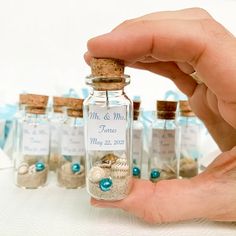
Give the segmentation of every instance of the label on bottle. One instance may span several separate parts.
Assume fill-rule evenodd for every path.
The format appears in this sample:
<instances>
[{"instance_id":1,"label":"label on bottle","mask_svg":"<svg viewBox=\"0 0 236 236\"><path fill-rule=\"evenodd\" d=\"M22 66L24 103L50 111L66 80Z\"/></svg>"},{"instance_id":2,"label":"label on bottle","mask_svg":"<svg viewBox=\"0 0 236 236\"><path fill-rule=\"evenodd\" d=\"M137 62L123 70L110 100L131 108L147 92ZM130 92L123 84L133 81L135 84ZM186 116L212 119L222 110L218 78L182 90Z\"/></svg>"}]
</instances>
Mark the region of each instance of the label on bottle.
<instances>
[{"instance_id":1,"label":"label on bottle","mask_svg":"<svg viewBox=\"0 0 236 236\"><path fill-rule=\"evenodd\" d=\"M152 151L153 157L157 157L161 159L163 161L167 160L168 161L173 160L171 159L175 158L175 140L176 132L175 130L157 129L153 129L152 132Z\"/></svg>"},{"instance_id":2,"label":"label on bottle","mask_svg":"<svg viewBox=\"0 0 236 236\"><path fill-rule=\"evenodd\" d=\"M180 141L181 139L181 150L195 150L197 151L199 147L199 128L200 127L191 125L189 126L181 126L180 132L181 136Z\"/></svg>"},{"instance_id":3,"label":"label on bottle","mask_svg":"<svg viewBox=\"0 0 236 236\"><path fill-rule=\"evenodd\" d=\"M71 127L67 125L63 125L62 128L61 135L61 151L62 155L79 156L81 156L85 154L84 139L84 127L78 127L80 126L75 127Z\"/></svg>"},{"instance_id":4,"label":"label on bottle","mask_svg":"<svg viewBox=\"0 0 236 236\"><path fill-rule=\"evenodd\" d=\"M51 134L51 140L50 140L52 148L53 147L58 147L59 145L59 140L60 134L59 130L61 126L59 123L52 123L50 124Z\"/></svg>"},{"instance_id":5,"label":"label on bottle","mask_svg":"<svg viewBox=\"0 0 236 236\"><path fill-rule=\"evenodd\" d=\"M142 153L142 147L143 149L142 140L142 130L140 129L133 129L133 158L134 164L141 164L140 161L141 161Z\"/></svg>"},{"instance_id":6,"label":"label on bottle","mask_svg":"<svg viewBox=\"0 0 236 236\"><path fill-rule=\"evenodd\" d=\"M23 126L22 149L23 155L40 155L44 156L49 154L49 139L50 135L49 124L39 124L35 125L29 124L24 123Z\"/></svg>"},{"instance_id":7,"label":"label on bottle","mask_svg":"<svg viewBox=\"0 0 236 236\"><path fill-rule=\"evenodd\" d=\"M92 105L89 107L87 139L88 145L88 150L108 150L106 151L115 150L124 150L126 147L126 128L127 124L126 123L127 119L126 114L126 106L112 107L99 107Z\"/></svg>"}]
</instances>

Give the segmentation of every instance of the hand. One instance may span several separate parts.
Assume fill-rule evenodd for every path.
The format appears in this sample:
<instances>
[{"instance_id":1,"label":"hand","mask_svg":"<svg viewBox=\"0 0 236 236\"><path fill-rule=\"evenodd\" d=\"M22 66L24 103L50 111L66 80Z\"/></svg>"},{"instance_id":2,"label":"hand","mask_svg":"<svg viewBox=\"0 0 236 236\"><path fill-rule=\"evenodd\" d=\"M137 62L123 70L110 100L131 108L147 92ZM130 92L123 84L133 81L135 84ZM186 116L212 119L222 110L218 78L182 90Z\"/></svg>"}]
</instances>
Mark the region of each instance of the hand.
<instances>
[{"instance_id":1,"label":"hand","mask_svg":"<svg viewBox=\"0 0 236 236\"><path fill-rule=\"evenodd\" d=\"M236 221L236 161L236 147L230 151L221 154L208 168L205 172L189 180L167 180L161 181L155 184L146 180L134 180L134 186L130 194L125 200L111 202L107 201L98 201L94 199L91 200L91 204L97 207L103 207L120 208L133 214L141 218L150 223L158 223L169 222L199 218L206 218L211 220L230 221Z\"/></svg>"},{"instance_id":2,"label":"hand","mask_svg":"<svg viewBox=\"0 0 236 236\"><path fill-rule=\"evenodd\" d=\"M196 114L205 124L222 150L228 150L235 145L236 137L236 96L236 40L234 36L212 18L205 10L193 8L179 11L154 13L138 18L124 22L109 33L92 39L88 43L88 52L84 55L88 64L91 57L107 57L123 59L128 66L151 71L169 78L176 84L178 88L188 96L192 109ZM204 84L197 84L189 74L196 72Z\"/></svg>"}]
</instances>

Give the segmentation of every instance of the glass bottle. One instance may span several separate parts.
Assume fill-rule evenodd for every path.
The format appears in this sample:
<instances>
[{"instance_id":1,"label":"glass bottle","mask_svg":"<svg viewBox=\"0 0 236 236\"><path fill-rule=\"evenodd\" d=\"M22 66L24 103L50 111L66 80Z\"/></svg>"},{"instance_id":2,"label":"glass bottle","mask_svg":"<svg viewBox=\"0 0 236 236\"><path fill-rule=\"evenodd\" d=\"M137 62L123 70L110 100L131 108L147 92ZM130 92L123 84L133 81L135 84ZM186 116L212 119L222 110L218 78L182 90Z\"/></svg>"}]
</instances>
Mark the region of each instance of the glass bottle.
<instances>
[{"instance_id":1,"label":"glass bottle","mask_svg":"<svg viewBox=\"0 0 236 236\"><path fill-rule=\"evenodd\" d=\"M142 177L141 176L142 165L143 149L143 130L144 128L142 123L139 119L140 107L141 101L139 100L134 100L133 103L133 118L132 133L133 137L132 142L132 149L133 155L132 153L133 161L133 177L138 178Z\"/></svg>"},{"instance_id":2,"label":"glass bottle","mask_svg":"<svg viewBox=\"0 0 236 236\"><path fill-rule=\"evenodd\" d=\"M83 109L83 99L72 98L68 98L67 105L67 116L61 128L61 148L60 163L57 172L57 178L58 182L61 187L70 188L77 188L85 186L85 157L84 134Z\"/></svg>"},{"instance_id":3,"label":"glass bottle","mask_svg":"<svg viewBox=\"0 0 236 236\"><path fill-rule=\"evenodd\" d=\"M180 132L180 151L179 172L179 176L185 178L193 177L194 176L198 174L198 160L200 156L200 135L201 135L200 131L201 127L200 123L195 115L192 111L188 101L180 101L179 104L179 111L178 124Z\"/></svg>"},{"instance_id":4,"label":"glass bottle","mask_svg":"<svg viewBox=\"0 0 236 236\"><path fill-rule=\"evenodd\" d=\"M162 179L172 179L177 178L177 171L178 149L178 134L175 121L175 115L177 104L177 102L171 101L157 101L157 119L153 122L152 127L152 154L150 158L149 166L149 176L151 181L155 182Z\"/></svg>"},{"instance_id":5,"label":"glass bottle","mask_svg":"<svg viewBox=\"0 0 236 236\"><path fill-rule=\"evenodd\" d=\"M50 135L49 122L47 113L46 108L48 100L48 96L29 94L27 96L27 102L24 119L22 120L21 127L20 131L19 154L15 159L14 163L15 177L16 183L19 187L32 189L41 187L45 185L47 181L48 171L49 144Z\"/></svg>"},{"instance_id":6,"label":"glass bottle","mask_svg":"<svg viewBox=\"0 0 236 236\"><path fill-rule=\"evenodd\" d=\"M119 200L125 198L129 193L132 182L132 147L131 143L132 133L132 102L126 95L123 88L130 83L130 78L124 74L124 65L123 61L114 59L98 58L92 58L91 65L92 75L86 78L86 83L92 87L91 95L85 100L84 104L86 159L87 175L86 182L88 193L93 197L97 199L110 200Z\"/></svg>"},{"instance_id":7,"label":"glass bottle","mask_svg":"<svg viewBox=\"0 0 236 236\"><path fill-rule=\"evenodd\" d=\"M55 172L57 168L59 163L61 149L60 151L60 130L65 118L64 108L68 99L69 98L59 97L53 97L53 111L50 117L50 150L49 165L49 169Z\"/></svg>"}]
</instances>

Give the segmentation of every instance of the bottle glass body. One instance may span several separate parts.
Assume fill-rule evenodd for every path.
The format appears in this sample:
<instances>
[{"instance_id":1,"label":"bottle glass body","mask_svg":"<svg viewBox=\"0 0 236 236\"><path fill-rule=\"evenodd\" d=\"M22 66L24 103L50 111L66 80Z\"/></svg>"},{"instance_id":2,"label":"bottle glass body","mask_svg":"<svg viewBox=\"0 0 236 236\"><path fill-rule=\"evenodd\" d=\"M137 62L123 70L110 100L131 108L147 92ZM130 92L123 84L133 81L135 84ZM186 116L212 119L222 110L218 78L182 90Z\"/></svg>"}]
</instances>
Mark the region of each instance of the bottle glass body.
<instances>
[{"instance_id":1,"label":"bottle glass body","mask_svg":"<svg viewBox=\"0 0 236 236\"><path fill-rule=\"evenodd\" d=\"M178 163L178 146L179 148L178 141L178 132L175 121L174 119L162 119L158 118L152 125L152 154L150 158L149 165L149 174L150 180L154 182L158 181L162 179L173 179L177 178L178 169L177 171Z\"/></svg>"},{"instance_id":2,"label":"bottle glass body","mask_svg":"<svg viewBox=\"0 0 236 236\"><path fill-rule=\"evenodd\" d=\"M54 112L51 114L50 121L50 150L49 165L49 169L55 172L59 164L61 150L60 147L60 130L62 125L65 120L65 116L64 112Z\"/></svg>"},{"instance_id":3,"label":"bottle glass body","mask_svg":"<svg viewBox=\"0 0 236 236\"><path fill-rule=\"evenodd\" d=\"M24 119L22 119L21 123L18 123L19 129L19 152L14 161L15 181L18 186L24 188L31 188L29 189L38 188L44 186L47 182L48 172L48 168L49 146L50 134L49 121L46 113L42 114L38 114L26 113Z\"/></svg>"},{"instance_id":4,"label":"bottle glass body","mask_svg":"<svg viewBox=\"0 0 236 236\"><path fill-rule=\"evenodd\" d=\"M180 133L180 152L179 169L178 167L180 177L187 178L192 177L198 174L199 165L198 162L200 155L200 127L201 127L197 117L193 116L179 116L178 121L178 125Z\"/></svg>"},{"instance_id":5,"label":"bottle glass body","mask_svg":"<svg viewBox=\"0 0 236 236\"><path fill-rule=\"evenodd\" d=\"M61 187L70 188L79 188L85 186L85 158L84 135L84 123L82 117L77 117L67 116L66 120L63 123L61 127L60 142L60 157L59 166L57 172L57 177L58 183Z\"/></svg>"},{"instance_id":6,"label":"bottle glass body","mask_svg":"<svg viewBox=\"0 0 236 236\"><path fill-rule=\"evenodd\" d=\"M142 123L139 119L133 121L132 129L133 127L132 134L133 137L132 142L132 149L133 167L133 176L137 178L140 178L142 173L142 167L143 149L143 132L144 128Z\"/></svg>"},{"instance_id":7,"label":"bottle glass body","mask_svg":"<svg viewBox=\"0 0 236 236\"><path fill-rule=\"evenodd\" d=\"M86 160L87 174L86 183L89 194L96 199L111 200L119 200L125 198L128 194L132 183L131 179L132 161L132 149L131 145L132 131L132 103L128 97L125 94L122 87L122 89L112 90L98 90L94 89L89 97L84 102L85 133L86 147Z\"/></svg>"}]
</instances>

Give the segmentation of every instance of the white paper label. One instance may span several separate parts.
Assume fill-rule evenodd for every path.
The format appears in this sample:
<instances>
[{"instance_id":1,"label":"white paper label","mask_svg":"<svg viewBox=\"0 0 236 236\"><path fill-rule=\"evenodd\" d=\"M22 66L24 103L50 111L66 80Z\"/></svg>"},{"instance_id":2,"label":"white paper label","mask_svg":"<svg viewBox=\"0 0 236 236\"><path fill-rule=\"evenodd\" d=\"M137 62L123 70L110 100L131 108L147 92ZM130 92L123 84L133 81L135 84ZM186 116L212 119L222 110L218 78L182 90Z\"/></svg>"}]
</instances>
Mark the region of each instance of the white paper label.
<instances>
[{"instance_id":1,"label":"white paper label","mask_svg":"<svg viewBox=\"0 0 236 236\"><path fill-rule=\"evenodd\" d=\"M65 125L62 126L62 131L61 136L62 134L61 143L61 149L62 155L79 156L81 156L85 154L84 141L84 127L72 127Z\"/></svg>"},{"instance_id":2,"label":"white paper label","mask_svg":"<svg viewBox=\"0 0 236 236\"><path fill-rule=\"evenodd\" d=\"M91 105L89 108L87 139L88 145L88 150L124 150L126 147L126 119L127 121L126 112L126 106L114 107L99 107Z\"/></svg>"},{"instance_id":3,"label":"white paper label","mask_svg":"<svg viewBox=\"0 0 236 236\"><path fill-rule=\"evenodd\" d=\"M60 123L51 123L50 127L51 129L51 146L54 147L58 147L59 145L59 140L60 134L59 130L61 126L61 125L58 124Z\"/></svg>"},{"instance_id":4,"label":"white paper label","mask_svg":"<svg viewBox=\"0 0 236 236\"><path fill-rule=\"evenodd\" d=\"M41 124L35 125L23 123L23 138L22 142L23 148L23 155L48 155L49 153L49 125L47 124Z\"/></svg>"},{"instance_id":5,"label":"white paper label","mask_svg":"<svg viewBox=\"0 0 236 236\"><path fill-rule=\"evenodd\" d=\"M198 152L199 148L199 136L200 132L199 131L199 127L197 126L181 126L181 154L183 151L183 154L188 155L193 155Z\"/></svg>"},{"instance_id":6,"label":"white paper label","mask_svg":"<svg viewBox=\"0 0 236 236\"><path fill-rule=\"evenodd\" d=\"M174 157L175 159L175 134L176 136L175 130L169 130L157 129L153 129L152 132L152 153L154 157L158 157L163 161L167 160L168 161L173 159Z\"/></svg>"},{"instance_id":7,"label":"white paper label","mask_svg":"<svg viewBox=\"0 0 236 236\"><path fill-rule=\"evenodd\" d=\"M133 129L133 156L134 164L136 161L136 164L140 164L142 153L142 130L140 129Z\"/></svg>"}]
</instances>

